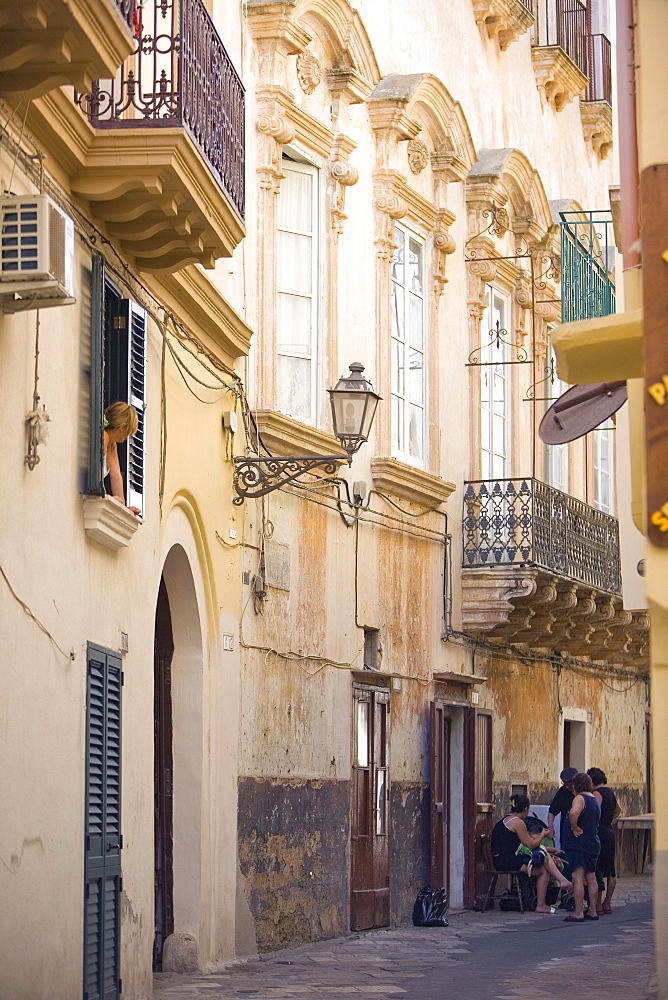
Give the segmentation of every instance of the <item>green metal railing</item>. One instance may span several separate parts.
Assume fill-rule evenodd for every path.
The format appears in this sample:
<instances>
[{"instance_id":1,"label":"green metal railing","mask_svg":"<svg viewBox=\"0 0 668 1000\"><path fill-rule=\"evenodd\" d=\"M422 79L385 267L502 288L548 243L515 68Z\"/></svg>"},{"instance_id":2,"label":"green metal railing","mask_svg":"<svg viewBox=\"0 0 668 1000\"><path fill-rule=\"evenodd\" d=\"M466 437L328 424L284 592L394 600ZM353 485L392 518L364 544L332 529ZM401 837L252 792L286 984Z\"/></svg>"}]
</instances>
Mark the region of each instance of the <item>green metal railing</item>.
<instances>
[{"instance_id":1,"label":"green metal railing","mask_svg":"<svg viewBox=\"0 0 668 1000\"><path fill-rule=\"evenodd\" d=\"M571 212L561 212L561 279L562 323L607 315L615 312L615 287L609 276L614 257L614 240L611 211L589 212Z\"/></svg>"}]
</instances>

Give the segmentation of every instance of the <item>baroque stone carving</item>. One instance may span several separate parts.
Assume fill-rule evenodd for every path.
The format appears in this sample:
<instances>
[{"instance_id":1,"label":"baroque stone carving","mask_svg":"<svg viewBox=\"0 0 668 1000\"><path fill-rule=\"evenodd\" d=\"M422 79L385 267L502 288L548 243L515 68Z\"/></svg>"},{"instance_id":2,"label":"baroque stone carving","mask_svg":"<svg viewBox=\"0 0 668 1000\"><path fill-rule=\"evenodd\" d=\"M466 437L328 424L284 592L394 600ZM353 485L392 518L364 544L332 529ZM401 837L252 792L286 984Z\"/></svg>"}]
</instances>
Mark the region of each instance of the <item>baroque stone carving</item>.
<instances>
[{"instance_id":1,"label":"baroque stone carving","mask_svg":"<svg viewBox=\"0 0 668 1000\"><path fill-rule=\"evenodd\" d=\"M585 656L593 659L603 648L610 662L632 666L640 670L647 669L649 622L646 613L623 611L621 597L601 593L583 585L576 584L564 577L533 568L497 565L499 566L465 568L462 575L462 621L464 630L493 641L523 645L533 649L546 650L557 649L569 656Z\"/></svg>"},{"instance_id":2,"label":"baroque stone carving","mask_svg":"<svg viewBox=\"0 0 668 1000\"><path fill-rule=\"evenodd\" d=\"M321 66L314 54L307 49L297 55L296 65L298 81L302 90L308 95L314 92L321 81L323 75Z\"/></svg>"},{"instance_id":3,"label":"baroque stone carving","mask_svg":"<svg viewBox=\"0 0 668 1000\"><path fill-rule=\"evenodd\" d=\"M585 140L601 160L606 159L612 147L612 109L606 101L588 102L580 101L580 110Z\"/></svg>"},{"instance_id":4,"label":"baroque stone carving","mask_svg":"<svg viewBox=\"0 0 668 1000\"><path fill-rule=\"evenodd\" d=\"M418 174L424 170L429 162L429 151L427 145L421 140L416 138L408 141L407 152L408 161L410 169L414 174Z\"/></svg>"},{"instance_id":5,"label":"baroque stone carving","mask_svg":"<svg viewBox=\"0 0 668 1000\"><path fill-rule=\"evenodd\" d=\"M579 94L583 92L587 84L587 78L560 46L533 46L532 51L532 59L537 85L544 95L548 104L552 105L557 112L561 111Z\"/></svg>"},{"instance_id":6,"label":"baroque stone carving","mask_svg":"<svg viewBox=\"0 0 668 1000\"><path fill-rule=\"evenodd\" d=\"M443 293L447 279L445 275L447 255L454 253L456 246L455 241L449 232L449 228L455 219L455 215L444 208L437 213L433 231L434 261L433 282L435 291L438 296Z\"/></svg>"},{"instance_id":7,"label":"baroque stone carving","mask_svg":"<svg viewBox=\"0 0 668 1000\"><path fill-rule=\"evenodd\" d=\"M337 158L340 153L338 139L334 142L333 155L329 168L332 188L331 193L331 225L334 232L340 235L343 231L343 222L348 218L344 211L345 203L345 188L354 185L359 180L359 174L357 168L346 160Z\"/></svg>"},{"instance_id":8,"label":"baroque stone carving","mask_svg":"<svg viewBox=\"0 0 668 1000\"><path fill-rule=\"evenodd\" d=\"M500 47L503 51L534 23L534 17L521 0L473 0L476 23L485 29L490 39L498 38Z\"/></svg>"}]
</instances>

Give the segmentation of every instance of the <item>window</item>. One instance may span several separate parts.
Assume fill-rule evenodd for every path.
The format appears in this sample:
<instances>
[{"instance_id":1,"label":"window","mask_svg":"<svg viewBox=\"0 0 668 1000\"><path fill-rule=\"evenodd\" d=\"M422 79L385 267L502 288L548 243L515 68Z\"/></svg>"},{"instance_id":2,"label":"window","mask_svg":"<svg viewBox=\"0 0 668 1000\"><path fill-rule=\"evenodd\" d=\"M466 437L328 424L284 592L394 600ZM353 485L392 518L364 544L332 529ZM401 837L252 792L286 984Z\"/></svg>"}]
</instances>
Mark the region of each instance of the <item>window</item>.
<instances>
[{"instance_id":1,"label":"window","mask_svg":"<svg viewBox=\"0 0 668 1000\"><path fill-rule=\"evenodd\" d=\"M425 451L425 398L426 394L425 359L424 243L402 226L396 225L395 240L397 246L392 263L391 393L392 454L397 458L417 464L423 463Z\"/></svg>"},{"instance_id":2,"label":"window","mask_svg":"<svg viewBox=\"0 0 668 1000\"><path fill-rule=\"evenodd\" d=\"M277 271L277 406L280 411L307 422L316 422L316 399L318 307L318 233L319 227L318 170L307 164L283 158L282 168L284 175L278 202Z\"/></svg>"},{"instance_id":3,"label":"window","mask_svg":"<svg viewBox=\"0 0 668 1000\"><path fill-rule=\"evenodd\" d=\"M147 314L145 310L131 299L123 299L120 291L105 274L104 259L97 254L93 259L92 332L91 355L91 412L89 478L88 492L103 495L105 485L102 478L102 439L103 413L107 406L116 401L128 402L136 409L138 417L138 431L126 443L118 445L119 460L124 484L126 505L137 507L144 515L145 441L145 349Z\"/></svg>"},{"instance_id":4,"label":"window","mask_svg":"<svg viewBox=\"0 0 668 1000\"><path fill-rule=\"evenodd\" d=\"M568 492L569 475L568 462L569 456L567 443L557 445L545 445L545 460L546 480L549 485L563 492ZM554 381L550 383L552 390L549 395L559 398L568 388L568 384L564 382L555 375ZM556 358L552 350L552 370L556 373ZM553 400L548 398L545 402L546 409L552 405Z\"/></svg>"},{"instance_id":5,"label":"window","mask_svg":"<svg viewBox=\"0 0 668 1000\"><path fill-rule=\"evenodd\" d=\"M509 464L508 447L508 420L510 396L506 351L507 321L509 313L508 298L492 286L487 286L481 333L480 369L481 387L481 479L486 480L502 480L507 477Z\"/></svg>"},{"instance_id":6,"label":"window","mask_svg":"<svg viewBox=\"0 0 668 1000\"><path fill-rule=\"evenodd\" d=\"M594 506L605 513L611 513L612 509L612 444L613 424L609 418L605 423L593 431L593 460L594 482Z\"/></svg>"}]
</instances>

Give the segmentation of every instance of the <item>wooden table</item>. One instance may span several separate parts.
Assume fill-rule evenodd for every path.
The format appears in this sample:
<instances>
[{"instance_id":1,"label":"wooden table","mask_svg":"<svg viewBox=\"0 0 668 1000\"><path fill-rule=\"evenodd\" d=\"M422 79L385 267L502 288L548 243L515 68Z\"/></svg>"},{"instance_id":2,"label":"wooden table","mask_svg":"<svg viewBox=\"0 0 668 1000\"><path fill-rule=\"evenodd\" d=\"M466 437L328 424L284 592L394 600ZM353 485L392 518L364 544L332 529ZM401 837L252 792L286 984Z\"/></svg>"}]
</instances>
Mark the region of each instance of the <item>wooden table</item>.
<instances>
[{"instance_id":1,"label":"wooden table","mask_svg":"<svg viewBox=\"0 0 668 1000\"><path fill-rule=\"evenodd\" d=\"M654 814L647 813L634 816L619 817L614 821L619 832L629 831L632 838L632 847L634 862L634 869L636 874L644 872L645 863L650 839L654 826ZM620 837L620 848L621 846L621 835Z\"/></svg>"}]
</instances>

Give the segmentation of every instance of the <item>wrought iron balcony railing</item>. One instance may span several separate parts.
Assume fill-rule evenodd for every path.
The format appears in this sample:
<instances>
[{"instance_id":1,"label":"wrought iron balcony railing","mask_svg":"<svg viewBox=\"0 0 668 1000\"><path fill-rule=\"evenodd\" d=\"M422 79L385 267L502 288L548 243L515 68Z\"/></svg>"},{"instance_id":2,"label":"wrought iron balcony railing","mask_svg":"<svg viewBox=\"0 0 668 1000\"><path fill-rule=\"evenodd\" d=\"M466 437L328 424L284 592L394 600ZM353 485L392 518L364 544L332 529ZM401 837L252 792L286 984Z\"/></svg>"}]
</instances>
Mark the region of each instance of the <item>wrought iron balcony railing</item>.
<instances>
[{"instance_id":1,"label":"wrought iron balcony railing","mask_svg":"<svg viewBox=\"0 0 668 1000\"><path fill-rule=\"evenodd\" d=\"M146 0L139 6L131 0L116 0L122 13L134 22L134 32L137 39L135 52L124 64L114 80L95 82L89 95L77 95L76 102L93 125L100 129L184 127L199 148L239 217L244 218L245 151L244 146L244 88L202 0Z\"/></svg>"},{"instance_id":2,"label":"wrought iron balcony railing","mask_svg":"<svg viewBox=\"0 0 668 1000\"><path fill-rule=\"evenodd\" d=\"M612 104L611 42L604 34L592 34L588 16L587 4L581 0L533 0L536 19L535 44L542 46L560 46L589 81L584 101L605 101Z\"/></svg>"},{"instance_id":3,"label":"wrought iron balcony railing","mask_svg":"<svg viewBox=\"0 0 668 1000\"><path fill-rule=\"evenodd\" d=\"M614 314L616 300L615 287L609 275L613 260L614 240L611 211L589 212L561 212L561 279L562 323Z\"/></svg>"},{"instance_id":4,"label":"wrought iron balcony railing","mask_svg":"<svg viewBox=\"0 0 668 1000\"><path fill-rule=\"evenodd\" d=\"M587 37L588 71L589 82L585 99L589 102L605 101L612 106L612 77L611 44L609 39L603 34L592 34Z\"/></svg>"},{"instance_id":5,"label":"wrought iron balcony railing","mask_svg":"<svg viewBox=\"0 0 668 1000\"><path fill-rule=\"evenodd\" d=\"M465 484L463 527L463 567L491 567L499 565L534 566L610 594L621 595L621 573L618 520L535 479L469 482Z\"/></svg>"}]
</instances>

